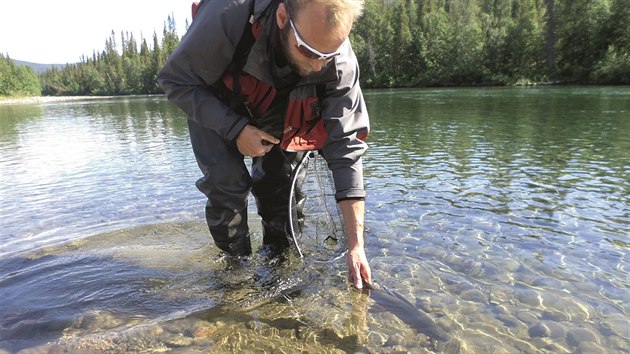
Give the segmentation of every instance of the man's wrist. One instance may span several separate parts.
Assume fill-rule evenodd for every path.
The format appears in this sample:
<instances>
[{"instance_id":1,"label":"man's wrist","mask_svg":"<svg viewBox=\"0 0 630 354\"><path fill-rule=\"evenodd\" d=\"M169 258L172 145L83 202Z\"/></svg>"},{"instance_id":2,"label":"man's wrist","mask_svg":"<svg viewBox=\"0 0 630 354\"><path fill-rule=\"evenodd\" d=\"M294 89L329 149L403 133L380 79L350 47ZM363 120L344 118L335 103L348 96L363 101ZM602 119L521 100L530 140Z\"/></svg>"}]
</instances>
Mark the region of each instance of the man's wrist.
<instances>
[{"instance_id":1,"label":"man's wrist","mask_svg":"<svg viewBox=\"0 0 630 354\"><path fill-rule=\"evenodd\" d=\"M347 247L349 251L353 251L360 250L364 248L364 241L362 235L358 235L356 234L354 235L348 235L347 242Z\"/></svg>"},{"instance_id":2,"label":"man's wrist","mask_svg":"<svg viewBox=\"0 0 630 354\"><path fill-rule=\"evenodd\" d=\"M249 121L249 120L243 117L242 118L237 120L230 128L227 133L225 139L229 142L236 143L236 140L244 128L248 125Z\"/></svg>"}]
</instances>

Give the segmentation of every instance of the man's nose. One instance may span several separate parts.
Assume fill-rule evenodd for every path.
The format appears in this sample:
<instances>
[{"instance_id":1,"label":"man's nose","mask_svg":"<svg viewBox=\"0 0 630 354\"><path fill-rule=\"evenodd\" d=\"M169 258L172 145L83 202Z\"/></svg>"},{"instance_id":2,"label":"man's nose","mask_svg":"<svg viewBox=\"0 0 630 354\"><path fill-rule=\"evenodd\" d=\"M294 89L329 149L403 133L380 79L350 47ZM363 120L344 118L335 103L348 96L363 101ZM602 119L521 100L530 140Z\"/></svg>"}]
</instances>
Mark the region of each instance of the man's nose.
<instances>
[{"instance_id":1,"label":"man's nose","mask_svg":"<svg viewBox=\"0 0 630 354\"><path fill-rule=\"evenodd\" d=\"M326 63L326 61L318 59L312 59L310 65L312 70L316 72L318 72L322 70Z\"/></svg>"}]
</instances>

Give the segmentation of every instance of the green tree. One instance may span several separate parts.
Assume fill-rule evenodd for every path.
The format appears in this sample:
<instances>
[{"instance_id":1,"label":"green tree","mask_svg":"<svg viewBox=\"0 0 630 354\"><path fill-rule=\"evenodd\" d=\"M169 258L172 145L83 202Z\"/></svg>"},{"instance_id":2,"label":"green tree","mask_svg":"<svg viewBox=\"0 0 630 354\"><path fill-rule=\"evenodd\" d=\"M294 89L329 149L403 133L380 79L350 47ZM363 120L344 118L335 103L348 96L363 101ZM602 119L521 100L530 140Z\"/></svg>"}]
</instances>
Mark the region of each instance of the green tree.
<instances>
[{"instance_id":1,"label":"green tree","mask_svg":"<svg viewBox=\"0 0 630 354\"><path fill-rule=\"evenodd\" d=\"M630 54L630 0L611 0L610 13L609 18L605 20L606 25L604 28L605 33L604 34L609 40L609 44L616 48Z\"/></svg>"},{"instance_id":2,"label":"green tree","mask_svg":"<svg viewBox=\"0 0 630 354\"><path fill-rule=\"evenodd\" d=\"M145 76L145 84L150 93L155 93L161 91L157 84L157 75L160 69L165 63L165 59L170 53L163 55L164 50L160 46L159 40L157 35L154 31L153 38L153 49L150 56L150 65L148 70Z\"/></svg>"},{"instance_id":3,"label":"green tree","mask_svg":"<svg viewBox=\"0 0 630 354\"><path fill-rule=\"evenodd\" d=\"M447 1L438 0L427 0L422 3L422 29L426 43L426 50L427 70L424 81L429 84L471 84L479 81L482 76L479 69L483 61L482 54L482 28L480 18L480 8L477 2L473 0Z\"/></svg>"},{"instance_id":4,"label":"green tree","mask_svg":"<svg viewBox=\"0 0 630 354\"><path fill-rule=\"evenodd\" d=\"M56 96L63 95L65 91L66 91L61 79L61 71L55 67L51 68L53 69L48 70L40 75L40 80L42 88L42 94L48 96Z\"/></svg>"},{"instance_id":5,"label":"green tree","mask_svg":"<svg viewBox=\"0 0 630 354\"><path fill-rule=\"evenodd\" d=\"M394 32L389 16L391 11L386 3L381 0L366 0L364 11L364 15L360 18L355 27L353 35L353 47L355 44L360 67L366 69L362 71L362 79L368 87L388 87L393 85L395 79L393 73L392 66L393 58L397 53L393 44Z\"/></svg>"},{"instance_id":6,"label":"green tree","mask_svg":"<svg viewBox=\"0 0 630 354\"><path fill-rule=\"evenodd\" d=\"M413 74L409 65L409 59L413 40L409 16L409 12L407 8L407 0L397 0L394 5L394 10L392 14L392 23L394 38L394 47L396 51L396 55L392 55L392 73L396 78L395 82L397 86L404 85L408 85L411 79L410 74Z\"/></svg>"},{"instance_id":7,"label":"green tree","mask_svg":"<svg viewBox=\"0 0 630 354\"><path fill-rule=\"evenodd\" d=\"M37 96L41 94L41 86L35 71L30 67L22 65L15 65L9 56L7 55L0 54L0 96Z\"/></svg>"},{"instance_id":8,"label":"green tree","mask_svg":"<svg viewBox=\"0 0 630 354\"><path fill-rule=\"evenodd\" d=\"M483 47L482 49L483 53L482 57L485 80L489 82L496 82L503 83L507 81L506 78L509 74L505 72L505 48L509 30L513 22L511 16L511 7L509 1L483 0L481 3L480 22Z\"/></svg>"},{"instance_id":9,"label":"green tree","mask_svg":"<svg viewBox=\"0 0 630 354\"><path fill-rule=\"evenodd\" d=\"M545 0L545 8L546 10L544 28L545 26L545 52L546 70L550 77L555 78L557 70L556 53L556 19L555 0Z\"/></svg>"},{"instance_id":10,"label":"green tree","mask_svg":"<svg viewBox=\"0 0 630 354\"><path fill-rule=\"evenodd\" d=\"M480 15L480 8L476 0L461 0L447 3L447 7L449 14L449 21L451 25L450 42L448 46L451 54L447 59L447 64L443 71L449 73L449 81L456 83L473 84L480 81L482 76L479 70L482 64L482 47L483 49Z\"/></svg>"},{"instance_id":11,"label":"green tree","mask_svg":"<svg viewBox=\"0 0 630 354\"><path fill-rule=\"evenodd\" d=\"M164 25L162 40L162 49L163 47L162 56L162 62L165 62L168 57L176 48L179 44L180 40L177 34L176 29L176 24L172 13L167 19L166 23Z\"/></svg>"},{"instance_id":12,"label":"green tree","mask_svg":"<svg viewBox=\"0 0 630 354\"><path fill-rule=\"evenodd\" d=\"M603 36L608 39L608 46L602 59L596 62L592 78L594 82L598 83L619 84L630 84L630 0L612 0L610 8L610 15L605 21L603 28Z\"/></svg>"},{"instance_id":13,"label":"green tree","mask_svg":"<svg viewBox=\"0 0 630 354\"><path fill-rule=\"evenodd\" d=\"M422 76L422 81L429 85L449 82L449 72L447 68L452 54L450 53L451 45L451 40L453 31L448 14L443 1L435 0L427 0L422 2L422 32L426 41L426 46L427 70Z\"/></svg>"},{"instance_id":14,"label":"green tree","mask_svg":"<svg viewBox=\"0 0 630 354\"><path fill-rule=\"evenodd\" d=\"M503 58L504 62L504 68L503 72L514 80L537 81L543 81L546 77L545 73L546 69L545 64L545 33L544 20L545 10L542 3L532 0L521 0L512 2L512 21L507 33L505 44L505 49Z\"/></svg>"},{"instance_id":15,"label":"green tree","mask_svg":"<svg viewBox=\"0 0 630 354\"><path fill-rule=\"evenodd\" d=\"M597 61L603 58L608 46L607 40L604 36L605 22L608 18L609 12L609 0L556 0L557 47L557 62L559 73L566 79L579 82L589 82L591 72Z\"/></svg>"},{"instance_id":16,"label":"green tree","mask_svg":"<svg viewBox=\"0 0 630 354\"><path fill-rule=\"evenodd\" d=\"M582 83L630 83L630 0L366 0L364 15L357 22L351 34L351 41L361 68L361 81L364 87L391 87L429 85L511 84L522 82L541 82L549 79ZM152 41L141 37L139 43L132 33L122 32L117 38L113 33L106 39L104 51L83 57L79 63L57 68L40 75L42 94L53 95L108 95L162 93L156 81L157 73L180 41L172 14L164 24L161 39L154 31ZM24 91L29 81L16 79L34 74L13 68L6 60L0 60L0 84L4 92Z\"/></svg>"},{"instance_id":17,"label":"green tree","mask_svg":"<svg viewBox=\"0 0 630 354\"><path fill-rule=\"evenodd\" d=\"M597 83L608 84L630 84L630 53L611 45L607 50L603 58L596 63L595 69L593 75L593 81Z\"/></svg>"}]
</instances>

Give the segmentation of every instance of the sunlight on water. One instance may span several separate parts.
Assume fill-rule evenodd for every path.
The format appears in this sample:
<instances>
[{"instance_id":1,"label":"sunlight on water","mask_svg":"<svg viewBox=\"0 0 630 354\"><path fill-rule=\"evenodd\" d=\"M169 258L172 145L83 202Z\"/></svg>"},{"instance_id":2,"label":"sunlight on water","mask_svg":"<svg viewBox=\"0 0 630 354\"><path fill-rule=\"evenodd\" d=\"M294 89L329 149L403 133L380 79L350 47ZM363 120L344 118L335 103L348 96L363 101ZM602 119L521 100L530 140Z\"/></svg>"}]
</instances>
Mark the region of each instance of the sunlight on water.
<instances>
[{"instance_id":1,"label":"sunlight on water","mask_svg":"<svg viewBox=\"0 0 630 354\"><path fill-rule=\"evenodd\" d=\"M221 256L211 242L203 218L204 197L193 186L199 174L188 143L184 116L160 96L34 105L0 105L0 298L0 352L92 351L329 352L460 352L464 353L531 352L623 353L630 351L630 285L628 263L630 245L630 90L626 88L496 89L382 90L365 93L373 127L364 163L367 189L367 251L375 280L395 295L353 291L347 283L345 261L321 247L310 250L302 263L293 251L276 259L259 250L251 259L236 262ZM259 219L253 207L250 214L255 250L262 243ZM459 344L443 343L445 332Z\"/></svg>"}]
</instances>

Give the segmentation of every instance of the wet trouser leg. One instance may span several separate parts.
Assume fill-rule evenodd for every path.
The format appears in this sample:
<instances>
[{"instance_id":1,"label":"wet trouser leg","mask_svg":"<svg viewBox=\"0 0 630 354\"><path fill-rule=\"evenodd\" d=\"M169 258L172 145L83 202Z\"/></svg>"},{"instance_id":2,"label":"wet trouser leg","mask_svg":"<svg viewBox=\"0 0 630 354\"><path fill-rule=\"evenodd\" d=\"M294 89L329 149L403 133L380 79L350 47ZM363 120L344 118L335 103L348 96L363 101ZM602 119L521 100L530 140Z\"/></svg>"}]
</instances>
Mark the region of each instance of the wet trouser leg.
<instances>
[{"instance_id":1,"label":"wet trouser leg","mask_svg":"<svg viewBox=\"0 0 630 354\"><path fill-rule=\"evenodd\" d=\"M254 158L252 164L252 173L253 193L256 199L258 212L262 219L263 231L263 244L272 246L277 249L283 249L289 246L291 237L288 227L289 197L291 184L291 172L303 153L287 152L280 149L276 146L263 157Z\"/></svg>"},{"instance_id":2,"label":"wet trouser leg","mask_svg":"<svg viewBox=\"0 0 630 354\"><path fill-rule=\"evenodd\" d=\"M251 178L245 165L243 156L234 145L227 144L221 136L215 132L189 120L188 123L192 147L199 166L204 176L197 181L196 187L208 197L205 211L207 224L216 245L222 250L231 255L238 256L251 254L251 246L247 221L247 198L251 184Z\"/></svg>"}]
</instances>

